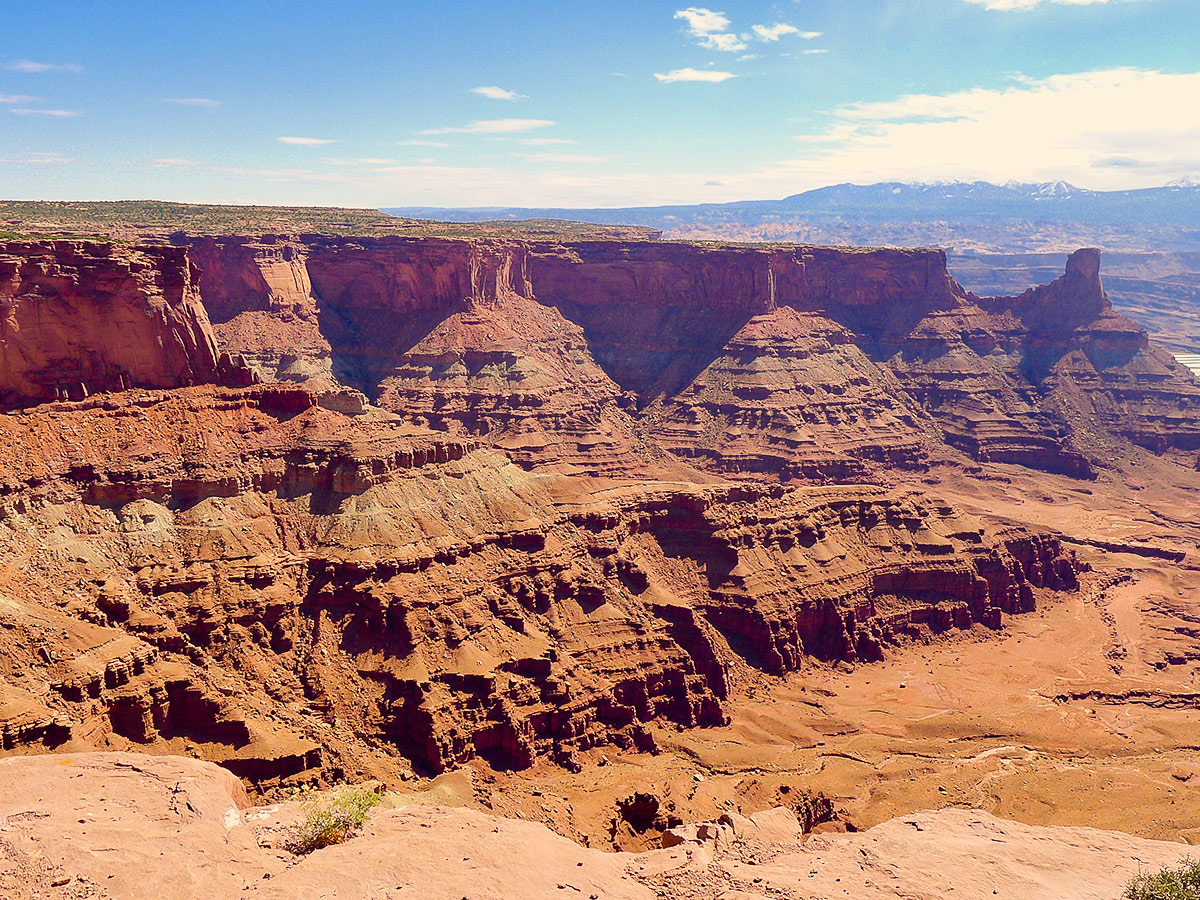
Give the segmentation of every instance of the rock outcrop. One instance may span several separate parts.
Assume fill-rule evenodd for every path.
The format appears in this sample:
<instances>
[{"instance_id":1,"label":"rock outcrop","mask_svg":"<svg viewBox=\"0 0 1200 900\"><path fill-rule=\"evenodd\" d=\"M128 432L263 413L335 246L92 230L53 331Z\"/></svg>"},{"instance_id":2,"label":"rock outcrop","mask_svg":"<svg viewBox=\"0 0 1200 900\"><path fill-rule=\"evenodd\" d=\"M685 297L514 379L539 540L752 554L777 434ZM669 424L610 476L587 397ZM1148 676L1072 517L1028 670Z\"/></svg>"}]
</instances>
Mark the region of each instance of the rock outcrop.
<instances>
[{"instance_id":1,"label":"rock outcrop","mask_svg":"<svg viewBox=\"0 0 1200 900\"><path fill-rule=\"evenodd\" d=\"M7 408L56 399L82 399L93 393L140 387L175 387L201 383L247 384L253 379L247 367L218 351L197 286L199 271L182 247L127 247L114 244L64 241L11 241L0 244L0 404Z\"/></svg>"},{"instance_id":2,"label":"rock outcrop","mask_svg":"<svg viewBox=\"0 0 1200 900\"><path fill-rule=\"evenodd\" d=\"M982 461L1008 461L1082 477L1092 476L1095 465L1111 462L1130 442L1159 452L1196 448L1200 392L1193 378L1165 352L1152 346L1144 330L1113 311L1099 279L1100 253L1082 249L1068 258L1065 276L1046 286L1032 289L1017 297L985 299L969 297L970 303L953 312L928 316L903 338L883 336L878 353L897 374L909 392L933 412L950 443L963 448Z\"/></svg>"},{"instance_id":3,"label":"rock outcrop","mask_svg":"<svg viewBox=\"0 0 1200 900\"><path fill-rule=\"evenodd\" d=\"M642 242L272 238L198 238L185 247L131 248L74 243L21 245L7 284L17 322L4 347L38 364L10 369L11 396L31 403L46 372L121 372L109 386L168 385L44 403L0 418L0 548L12 562L0 571L0 649L6 650L0 729L6 749L147 746L199 753L264 784L322 771L438 772L476 758L513 770L547 757L573 769L587 750L604 745L653 750L656 726L719 726L738 684L824 662L872 662L898 642L1000 625L1051 592L1076 590L1080 565L1053 534L964 516L902 474L971 456L1087 476L1119 446L1173 452L1191 445L1200 387L1161 361L1138 328L1110 311L1091 250L1072 256L1064 279L1016 298L976 299L954 284L938 251L702 247ZM250 380L215 341L230 340L270 377L300 380L237 388L180 383Z\"/></svg>"},{"instance_id":4,"label":"rock outcrop","mask_svg":"<svg viewBox=\"0 0 1200 900\"><path fill-rule=\"evenodd\" d=\"M573 895L621 900L840 896L884 900L954 897L1023 900L1115 896L1133 875L1180 862L1188 846L1092 829L1035 827L995 818L983 812L951 808L903 816L857 834L818 835L802 842L799 824L789 810L775 809L693 826L688 839L671 848L633 855L586 849L536 823L495 817L473 810L407 804L403 796L389 795L356 837L298 858L278 847L301 813L296 802L254 808L228 771L192 760L120 752L0 760L5 790L0 798L0 892L10 900L31 900L45 896L180 900L333 896L350 900L388 896L454 900L466 897L560 898Z\"/></svg>"},{"instance_id":5,"label":"rock outcrop","mask_svg":"<svg viewBox=\"0 0 1200 900\"><path fill-rule=\"evenodd\" d=\"M13 449L0 468L0 545L12 563L0 573L1 678L26 692L0 727L20 745L191 747L258 782L287 778L310 767L435 772L478 757L502 769L522 768L545 756L573 768L581 751L604 744L652 750L654 723L700 726L724 723L723 701L746 665L775 675L795 671L809 660L873 660L897 642L958 629L999 626L1005 614L1031 610L1043 590L1074 590L1077 563L1053 536L986 527L920 492L868 486L787 489L761 484L614 483L581 497L569 477L529 473L478 441L417 428L382 410L346 416L299 387L277 384L235 390L206 388L118 394L44 406L0 418L0 442Z\"/></svg>"},{"instance_id":6,"label":"rock outcrop","mask_svg":"<svg viewBox=\"0 0 1200 900\"><path fill-rule=\"evenodd\" d=\"M545 242L265 237L193 240L190 250L204 272L199 286L223 339L269 377L350 386L420 425L487 439L525 467L554 463L593 473L631 472L672 458L725 475L816 481L858 480L891 469L919 469L963 451L981 462L1009 462L1085 478L1132 444L1160 452L1187 451L1200 443L1200 390L1181 367L1149 343L1144 331L1112 311L1101 286L1097 251L1075 253L1062 280L1015 298L978 299L952 281L940 251L896 250L861 251L806 247L719 247L653 242Z\"/></svg>"}]
</instances>

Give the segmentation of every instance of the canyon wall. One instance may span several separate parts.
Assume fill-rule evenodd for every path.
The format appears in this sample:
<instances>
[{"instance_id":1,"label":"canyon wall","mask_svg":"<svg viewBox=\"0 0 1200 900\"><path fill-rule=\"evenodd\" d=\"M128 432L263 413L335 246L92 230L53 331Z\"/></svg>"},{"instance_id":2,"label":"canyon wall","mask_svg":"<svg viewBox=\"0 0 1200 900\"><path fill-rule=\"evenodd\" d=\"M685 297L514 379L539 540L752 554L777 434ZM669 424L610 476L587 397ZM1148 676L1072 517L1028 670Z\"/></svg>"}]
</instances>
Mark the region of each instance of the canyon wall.
<instances>
[{"instance_id":1,"label":"canyon wall","mask_svg":"<svg viewBox=\"0 0 1200 900\"><path fill-rule=\"evenodd\" d=\"M184 248L138 247L76 241L11 241L0 244L0 403L7 407L54 399L81 399L92 393L139 387L172 387L201 383L248 383L251 372L219 352L197 287L199 272Z\"/></svg>"},{"instance_id":2,"label":"canyon wall","mask_svg":"<svg viewBox=\"0 0 1200 900\"><path fill-rule=\"evenodd\" d=\"M1078 563L1054 536L1012 527L988 528L921 492L861 485L788 490L763 484L608 483L580 493L572 479L529 473L481 443L418 429L379 409L350 417L321 405L328 398L285 384L241 389L200 387L164 392L133 391L0 416L0 443L9 448L0 470L0 601L0 729L5 749L135 747L198 753L258 782L276 782L316 767L385 775L437 772L478 757L507 770L548 758L574 769L585 751L607 744L653 750L655 725L708 726L725 723L725 699L754 671L781 676L818 660L868 663L899 642L967 629L1000 627L1005 616L1028 611L1052 591L1075 590Z\"/></svg>"},{"instance_id":3,"label":"canyon wall","mask_svg":"<svg viewBox=\"0 0 1200 900\"><path fill-rule=\"evenodd\" d=\"M860 479L898 468L919 469L964 453L981 462L1009 462L1085 478L1131 444L1161 452L1188 452L1200 446L1200 392L1187 372L1150 344L1144 330L1113 312L1101 285L1097 251L1074 253L1061 280L1016 298L977 298L951 280L941 251L717 246L640 241L535 242L263 237L194 240L191 252L205 272L199 286L225 343L256 363L266 377L354 387L379 404L427 427L486 438L524 466L559 464L597 473L632 472L666 456L724 475L827 481Z\"/></svg>"},{"instance_id":4,"label":"canyon wall","mask_svg":"<svg viewBox=\"0 0 1200 900\"><path fill-rule=\"evenodd\" d=\"M1058 591L1076 590L1080 565L1052 533L966 517L904 476L937 465L1014 462L1085 477L1114 460L1113 448L1179 454L1193 446L1200 389L1106 303L1094 251L1074 255L1062 280L1017 298L977 299L954 284L938 251L736 248L640 243L262 237L199 238L186 247L136 248L78 243L9 245L4 378L12 411L0 419L0 634L0 737L6 750L138 746L201 754L265 784L323 767L328 773L435 773L476 757L508 770L549 758L573 769L592 747L654 748L656 727L719 725L738 686L821 662L869 663L897 643L996 627ZM229 386L252 378L233 358L245 355L273 384ZM95 396L60 389L66 372L87 390L131 388Z\"/></svg>"}]
</instances>

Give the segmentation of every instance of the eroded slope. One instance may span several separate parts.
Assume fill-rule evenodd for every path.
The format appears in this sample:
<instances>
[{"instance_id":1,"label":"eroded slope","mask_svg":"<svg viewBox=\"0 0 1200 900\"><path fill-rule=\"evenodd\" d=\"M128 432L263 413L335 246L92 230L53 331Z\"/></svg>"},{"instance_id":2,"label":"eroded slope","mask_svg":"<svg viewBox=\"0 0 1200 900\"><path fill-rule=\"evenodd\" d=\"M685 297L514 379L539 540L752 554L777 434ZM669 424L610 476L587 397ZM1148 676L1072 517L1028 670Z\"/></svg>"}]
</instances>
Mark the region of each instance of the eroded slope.
<instances>
[{"instance_id":1,"label":"eroded slope","mask_svg":"<svg viewBox=\"0 0 1200 900\"><path fill-rule=\"evenodd\" d=\"M1197 449L1200 387L1134 324L1113 312L1101 285L1097 251L1074 253L1062 279L1018 297L981 300L952 281L940 251L853 251L806 247L729 247L643 242L547 243L241 238L193 241L192 252L204 271L200 287L222 338L257 362L267 376L349 384L389 409L437 429L486 437L527 467L556 463L604 474L662 463L662 452L717 473L798 480L853 480L897 470L917 470L964 452L981 462L1002 461L1083 477L1140 447L1170 453Z\"/></svg>"}]
</instances>

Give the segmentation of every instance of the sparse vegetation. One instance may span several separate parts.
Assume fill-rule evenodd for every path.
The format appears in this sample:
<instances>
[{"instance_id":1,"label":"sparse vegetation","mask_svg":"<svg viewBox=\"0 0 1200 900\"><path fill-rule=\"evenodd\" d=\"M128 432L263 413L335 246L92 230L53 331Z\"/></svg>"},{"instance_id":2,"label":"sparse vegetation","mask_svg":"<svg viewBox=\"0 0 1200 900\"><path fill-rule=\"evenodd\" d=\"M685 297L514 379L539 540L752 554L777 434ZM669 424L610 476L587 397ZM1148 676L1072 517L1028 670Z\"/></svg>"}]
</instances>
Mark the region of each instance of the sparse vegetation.
<instances>
[{"instance_id":1,"label":"sparse vegetation","mask_svg":"<svg viewBox=\"0 0 1200 900\"><path fill-rule=\"evenodd\" d=\"M364 823L370 810L382 800L381 795L369 787L347 787L333 793L308 801L306 818L297 826L288 846L291 851L298 854L306 854L321 848L344 842Z\"/></svg>"},{"instance_id":2,"label":"sparse vegetation","mask_svg":"<svg viewBox=\"0 0 1200 900\"><path fill-rule=\"evenodd\" d=\"M80 202L72 201L0 201L0 232L9 237L61 236L167 242L176 231L191 236L284 234L315 234L352 237L436 237L462 239L502 238L521 239L592 240L653 239L660 231L636 226L602 225L556 220L506 221L471 223L456 223L395 217L374 209L213 205L144 201Z\"/></svg>"},{"instance_id":3,"label":"sparse vegetation","mask_svg":"<svg viewBox=\"0 0 1200 900\"><path fill-rule=\"evenodd\" d=\"M1200 860L1188 858L1176 867L1164 867L1155 873L1137 875L1127 886L1123 895L1126 900L1200 900Z\"/></svg>"}]
</instances>

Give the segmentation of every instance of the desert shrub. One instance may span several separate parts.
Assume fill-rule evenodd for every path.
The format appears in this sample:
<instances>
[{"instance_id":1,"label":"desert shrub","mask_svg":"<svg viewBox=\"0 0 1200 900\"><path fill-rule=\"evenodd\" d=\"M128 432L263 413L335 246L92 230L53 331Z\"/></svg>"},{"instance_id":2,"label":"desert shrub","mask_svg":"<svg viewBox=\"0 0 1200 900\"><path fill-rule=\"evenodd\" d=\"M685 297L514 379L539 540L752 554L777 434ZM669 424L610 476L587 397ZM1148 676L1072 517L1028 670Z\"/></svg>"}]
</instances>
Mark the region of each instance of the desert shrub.
<instances>
[{"instance_id":1,"label":"desert shrub","mask_svg":"<svg viewBox=\"0 0 1200 900\"><path fill-rule=\"evenodd\" d=\"M318 849L343 842L355 832L364 822L370 809L380 802L381 796L369 787L349 787L309 802L305 819L296 828L289 843L289 849L298 854L305 854Z\"/></svg>"},{"instance_id":2,"label":"desert shrub","mask_svg":"<svg viewBox=\"0 0 1200 900\"><path fill-rule=\"evenodd\" d=\"M1200 861L1187 858L1177 867L1165 867L1154 873L1137 875L1128 885L1123 896L1128 900L1200 900Z\"/></svg>"}]
</instances>

